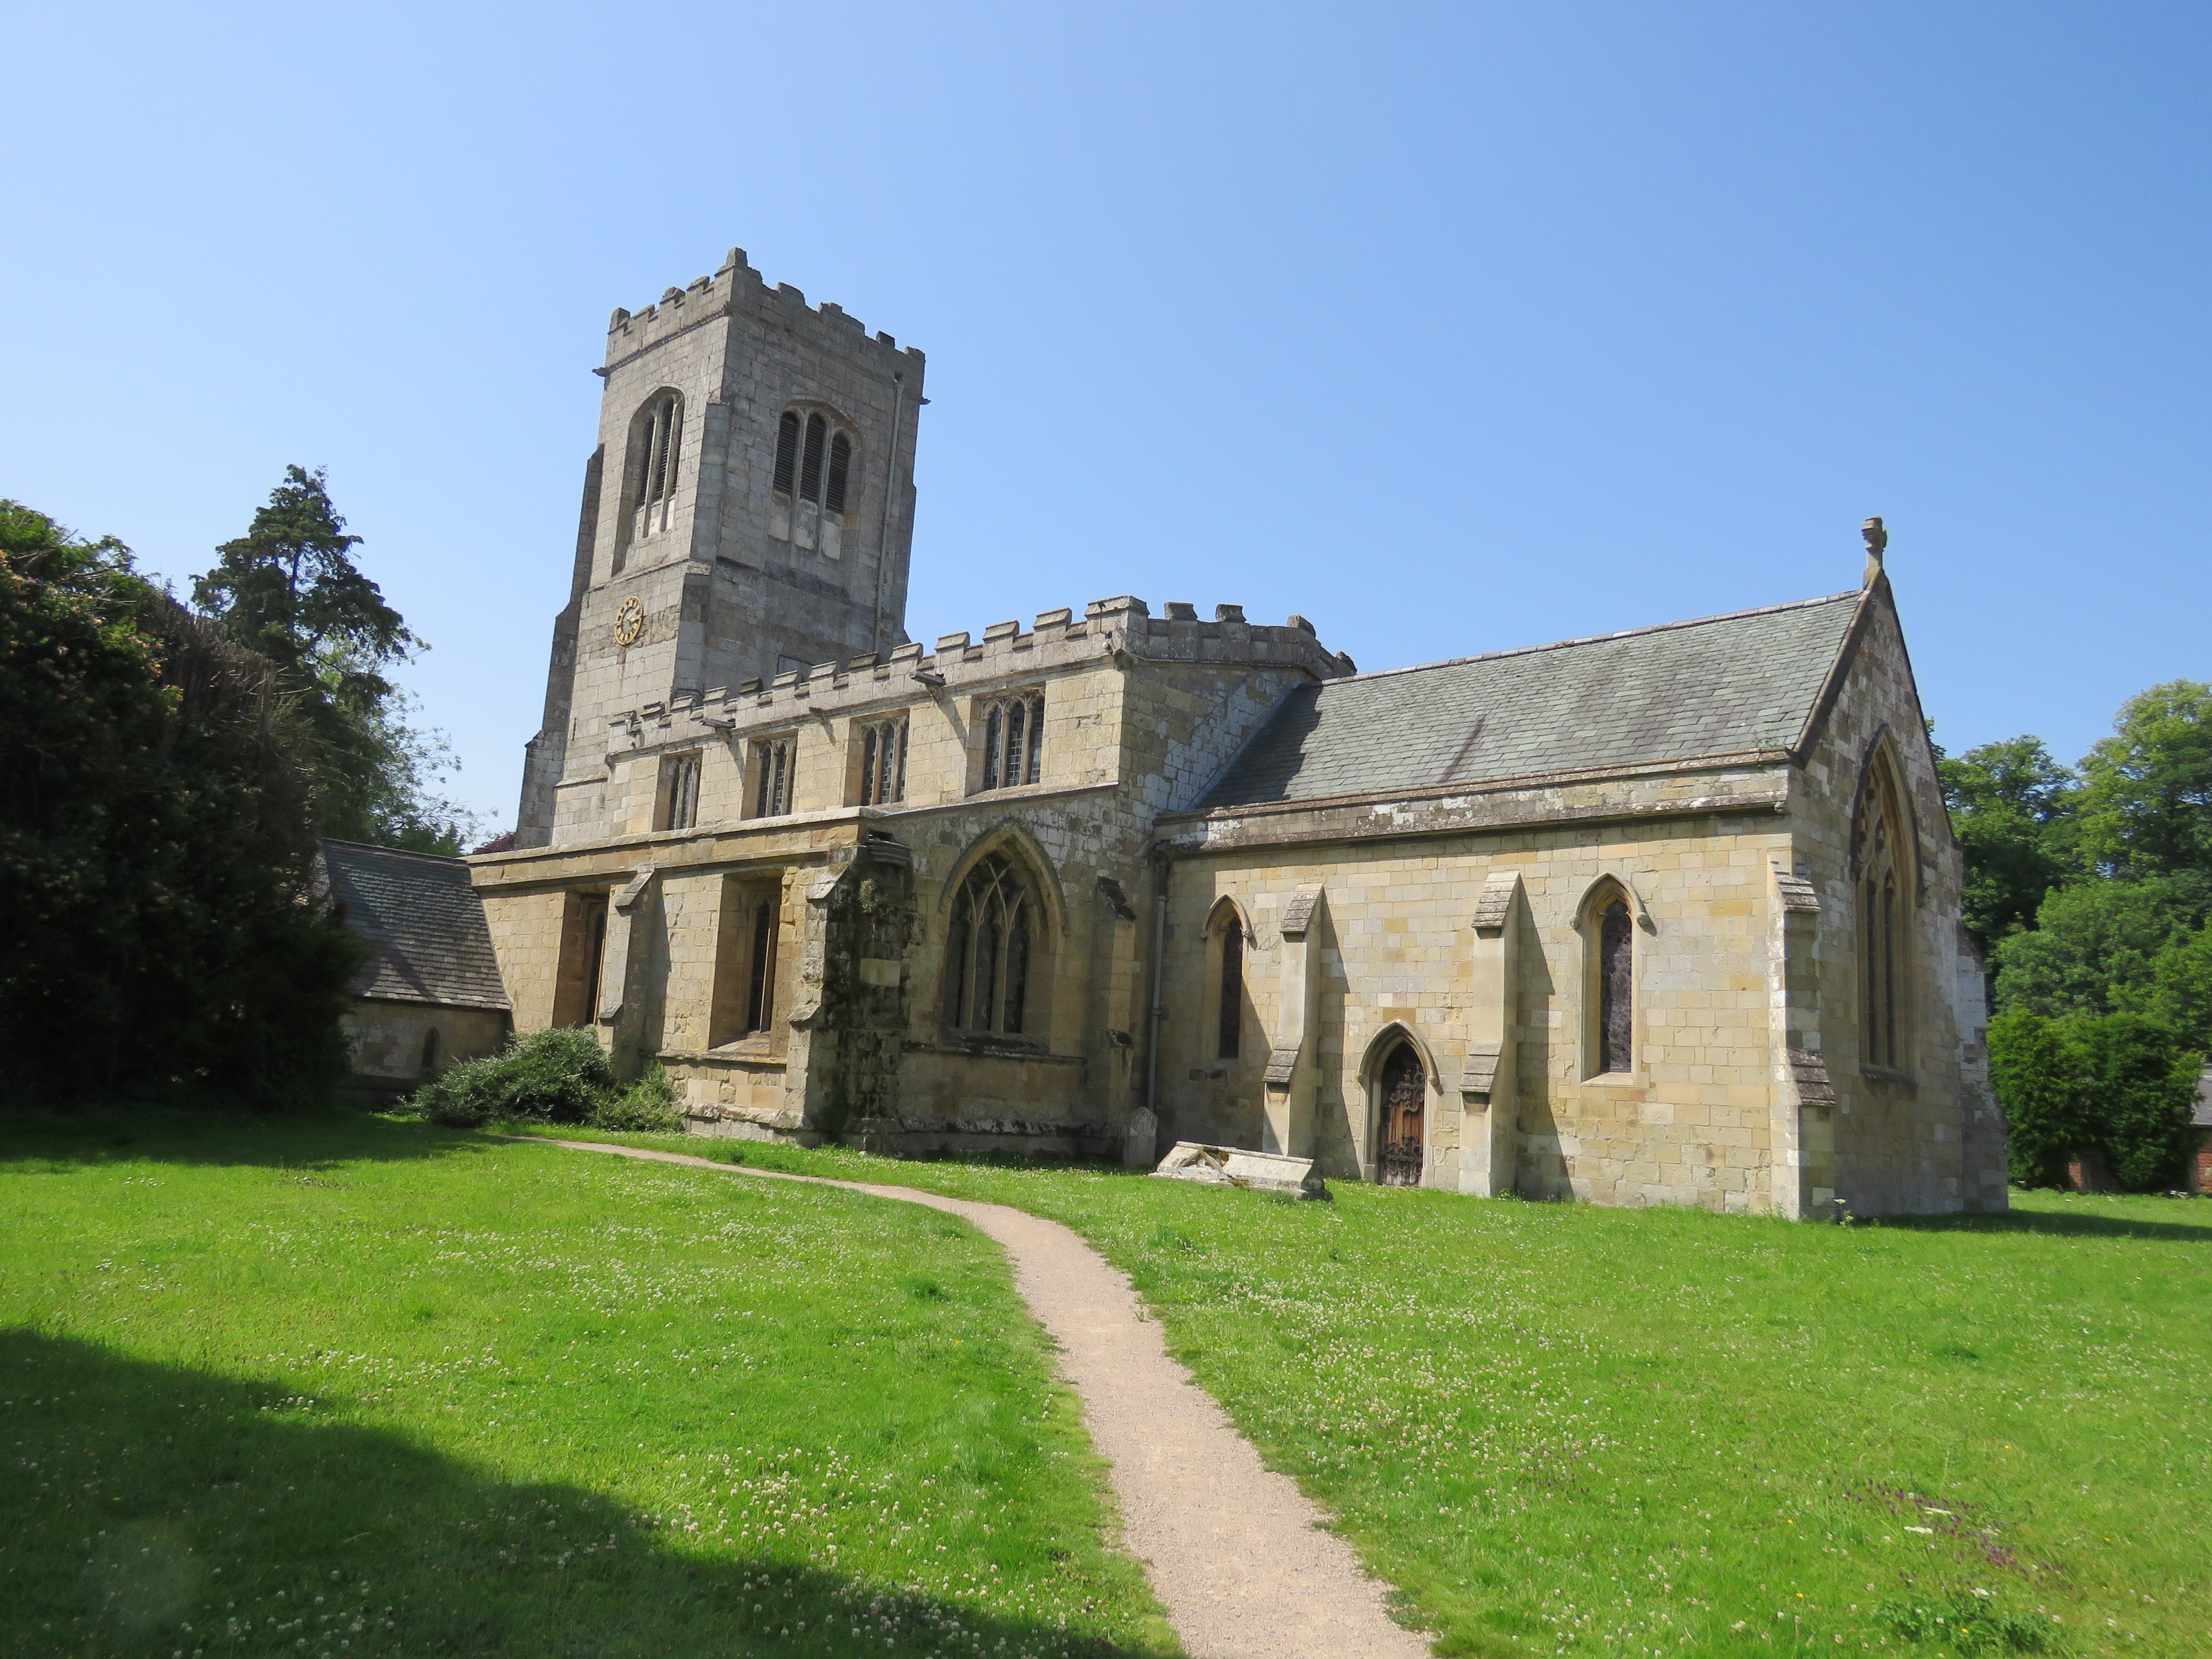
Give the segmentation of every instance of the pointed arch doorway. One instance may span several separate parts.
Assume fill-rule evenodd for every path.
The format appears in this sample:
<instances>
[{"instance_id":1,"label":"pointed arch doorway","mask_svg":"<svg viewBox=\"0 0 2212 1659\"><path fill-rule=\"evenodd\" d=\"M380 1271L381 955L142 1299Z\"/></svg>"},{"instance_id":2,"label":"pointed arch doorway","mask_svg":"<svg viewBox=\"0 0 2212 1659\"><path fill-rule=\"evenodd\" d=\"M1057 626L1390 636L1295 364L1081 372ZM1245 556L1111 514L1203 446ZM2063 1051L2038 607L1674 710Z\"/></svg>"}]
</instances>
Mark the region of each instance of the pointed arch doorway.
<instances>
[{"instance_id":1,"label":"pointed arch doorway","mask_svg":"<svg viewBox=\"0 0 2212 1659\"><path fill-rule=\"evenodd\" d=\"M1426 1072L1419 1053L1411 1042L1401 1040L1389 1052L1378 1073L1377 1173L1381 1185L1418 1187L1422 1183L1425 1147Z\"/></svg>"}]
</instances>

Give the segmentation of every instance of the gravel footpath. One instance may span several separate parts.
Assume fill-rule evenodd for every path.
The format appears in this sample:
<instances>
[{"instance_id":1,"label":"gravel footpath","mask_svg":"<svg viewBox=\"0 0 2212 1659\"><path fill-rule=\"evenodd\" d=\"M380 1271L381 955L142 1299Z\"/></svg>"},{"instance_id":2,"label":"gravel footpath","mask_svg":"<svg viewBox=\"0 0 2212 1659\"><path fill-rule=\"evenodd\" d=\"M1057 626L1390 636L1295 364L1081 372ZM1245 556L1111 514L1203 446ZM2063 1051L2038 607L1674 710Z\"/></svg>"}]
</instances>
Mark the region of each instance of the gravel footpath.
<instances>
[{"instance_id":1,"label":"gravel footpath","mask_svg":"<svg viewBox=\"0 0 2212 1659\"><path fill-rule=\"evenodd\" d=\"M829 1185L947 1212L969 1221L1008 1251L1018 1293L1058 1346L1060 1374L1079 1395L1093 1446L1109 1461L1127 1546L1139 1561L1191 1659L1422 1659L1428 1643L1390 1620L1384 1606L1387 1587L1364 1574L1349 1547L1323 1528L1328 1518L1287 1477L1268 1471L1221 1408L1167 1352L1159 1325L1146 1317L1128 1281L1069 1228L1005 1206L961 1200L914 1188L790 1175L640 1148L560 1139L550 1145L746 1176Z\"/></svg>"}]
</instances>

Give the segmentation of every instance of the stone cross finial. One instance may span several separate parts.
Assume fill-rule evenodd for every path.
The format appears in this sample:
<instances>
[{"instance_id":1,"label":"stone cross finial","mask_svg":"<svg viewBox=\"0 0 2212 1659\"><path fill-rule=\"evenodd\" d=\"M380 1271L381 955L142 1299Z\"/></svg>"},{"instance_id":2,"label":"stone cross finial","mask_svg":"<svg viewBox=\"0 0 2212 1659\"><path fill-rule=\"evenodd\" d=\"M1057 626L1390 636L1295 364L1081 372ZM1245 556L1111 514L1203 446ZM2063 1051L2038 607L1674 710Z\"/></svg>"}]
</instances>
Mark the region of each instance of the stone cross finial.
<instances>
[{"instance_id":1,"label":"stone cross finial","mask_svg":"<svg viewBox=\"0 0 2212 1659\"><path fill-rule=\"evenodd\" d=\"M1864 520L1862 527L1862 534L1866 546L1868 556L1864 576L1865 584L1869 586L1883 572L1885 551L1888 537L1881 517L1874 516Z\"/></svg>"}]
</instances>

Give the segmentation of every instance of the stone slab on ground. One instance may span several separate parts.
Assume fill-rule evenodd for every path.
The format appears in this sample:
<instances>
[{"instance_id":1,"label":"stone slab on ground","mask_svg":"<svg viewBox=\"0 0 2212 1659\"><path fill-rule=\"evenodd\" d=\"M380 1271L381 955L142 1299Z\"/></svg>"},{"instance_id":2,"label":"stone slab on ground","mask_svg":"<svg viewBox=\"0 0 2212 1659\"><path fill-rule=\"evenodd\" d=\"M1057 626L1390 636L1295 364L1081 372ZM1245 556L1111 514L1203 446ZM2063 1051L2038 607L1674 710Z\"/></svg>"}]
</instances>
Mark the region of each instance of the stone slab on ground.
<instances>
[{"instance_id":1,"label":"stone slab on ground","mask_svg":"<svg viewBox=\"0 0 2212 1659\"><path fill-rule=\"evenodd\" d=\"M1153 1172L1155 1176L1289 1194L1301 1198L1325 1199L1329 1196L1325 1182L1314 1168L1314 1160L1181 1140L1168 1152Z\"/></svg>"}]
</instances>

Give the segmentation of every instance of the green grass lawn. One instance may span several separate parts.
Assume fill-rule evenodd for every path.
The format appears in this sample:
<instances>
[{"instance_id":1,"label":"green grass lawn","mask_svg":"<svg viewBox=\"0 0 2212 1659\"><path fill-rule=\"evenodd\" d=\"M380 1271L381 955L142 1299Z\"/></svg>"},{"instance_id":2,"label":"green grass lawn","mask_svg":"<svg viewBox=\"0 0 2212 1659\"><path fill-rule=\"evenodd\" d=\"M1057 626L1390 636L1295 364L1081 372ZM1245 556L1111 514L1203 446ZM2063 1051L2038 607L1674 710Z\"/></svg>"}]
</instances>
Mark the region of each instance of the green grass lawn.
<instances>
[{"instance_id":1,"label":"green grass lawn","mask_svg":"<svg viewBox=\"0 0 2212 1659\"><path fill-rule=\"evenodd\" d=\"M0 1411L8 1461L0 1491L0 1652L13 1655L928 1654L995 1659L1172 1653L1175 1645L1134 1565L1103 1547L1101 1474L996 1249L951 1218L823 1189L753 1182L352 1116L252 1122L153 1118L0 1123Z\"/></svg>"},{"instance_id":2,"label":"green grass lawn","mask_svg":"<svg viewBox=\"0 0 2212 1659\"><path fill-rule=\"evenodd\" d=\"M1327 1205L1104 1173L916 1164L743 1143L598 1134L781 1168L908 1183L1011 1203L1072 1224L1127 1269L1164 1320L1171 1346L1276 1466L1342 1516L1342 1531L1452 1654L1753 1654L1887 1648L1929 1655L2014 1650L2002 1630L2067 1654L2212 1656L2212 1201L2017 1194L2013 1215L1840 1229L1676 1211L1616 1211L1339 1185Z\"/></svg>"}]
</instances>

